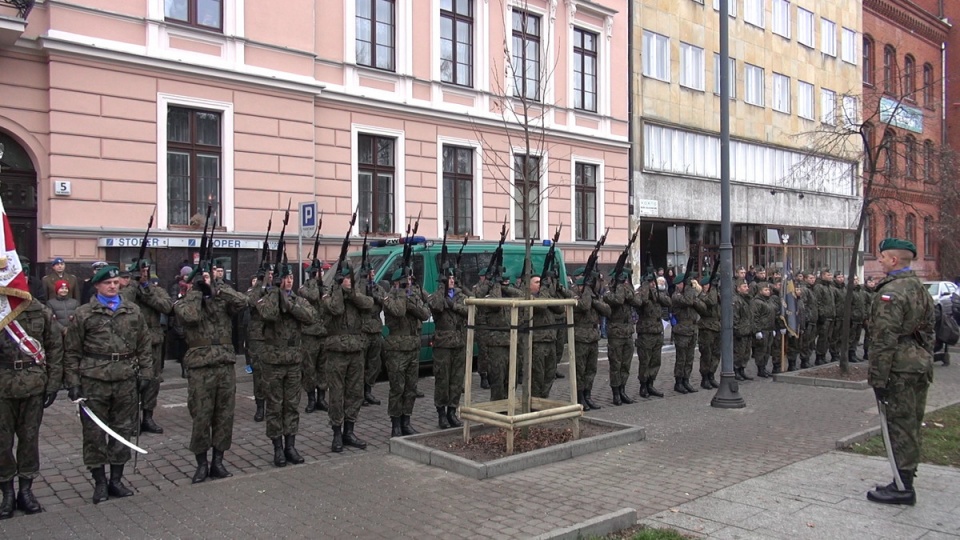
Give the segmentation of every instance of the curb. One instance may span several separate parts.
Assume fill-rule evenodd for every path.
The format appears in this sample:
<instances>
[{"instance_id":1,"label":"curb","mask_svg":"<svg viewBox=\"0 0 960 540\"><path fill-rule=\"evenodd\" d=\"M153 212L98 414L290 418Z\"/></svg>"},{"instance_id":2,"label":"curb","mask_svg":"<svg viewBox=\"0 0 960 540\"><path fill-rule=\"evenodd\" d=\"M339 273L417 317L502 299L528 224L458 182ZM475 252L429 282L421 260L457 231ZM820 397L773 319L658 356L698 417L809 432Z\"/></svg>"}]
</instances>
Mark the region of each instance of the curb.
<instances>
[{"instance_id":1,"label":"curb","mask_svg":"<svg viewBox=\"0 0 960 540\"><path fill-rule=\"evenodd\" d=\"M617 511L599 516L569 527L561 528L534 537L530 540L578 540L582 538L589 538L595 536L602 536L637 525L637 511L632 508L624 508Z\"/></svg>"},{"instance_id":2,"label":"curb","mask_svg":"<svg viewBox=\"0 0 960 540\"><path fill-rule=\"evenodd\" d=\"M856 390L864 390L869 388L869 384L866 380L862 381L850 381L802 376L791 373L786 374L782 373L773 375L773 380L776 382L832 388Z\"/></svg>"},{"instance_id":3,"label":"curb","mask_svg":"<svg viewBox=\"0 0 960 540\"><path fill-rule=\"evenodd\" d=\"M881 433L881 427L877 426L860 431L837 440L834 447L838 450L846 449L856 444L862 442ZM960 399L957 399L943 404L937 407L928 407L924 415L932 413L951 406L960 405Z\"/></svg>"}]
</instances>

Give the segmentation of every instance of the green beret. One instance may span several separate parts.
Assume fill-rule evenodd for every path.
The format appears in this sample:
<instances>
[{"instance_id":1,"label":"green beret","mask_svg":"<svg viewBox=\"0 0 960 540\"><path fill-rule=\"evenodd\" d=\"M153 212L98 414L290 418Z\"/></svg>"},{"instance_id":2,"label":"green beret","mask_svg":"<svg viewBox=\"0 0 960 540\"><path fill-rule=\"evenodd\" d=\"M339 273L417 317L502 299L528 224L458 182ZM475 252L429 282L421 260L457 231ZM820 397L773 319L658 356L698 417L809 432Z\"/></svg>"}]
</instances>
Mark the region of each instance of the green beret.
<instances>
[{"instance_id":1,"label":"green beret","mask_svg":"<svg viewBox=\"0 0 960 540\"><path fill-rule=\"evenodd\" d=\"M343 264L339 269L339 274L342 276L346 277L350 277L352 274L352 270L348 264Z\"/></svg>"},{"instance_id":2,"label":"green beret","mask_svg":"<svg viewBox=\"0 0 960 540\"><path fill-rule=\"evenodd\" d=\"M478 271L478 276L485 276L487 271L487 269L485 268L480 268Z\"/></svg>"},{"instance_id":3,"label":"green beret","mask_svg":"<svg viewBox=\"0 0 960 540\"><path fill-rule=\"evenodd\" d=\"M225 262L224 264L225 259L221 258L217 258L212 261L212 267L215 268L225 268Z\"/></svg>"},{"instance_id":4,"label":"green beret","mask_svg":"<svg viewBox=\"0 0 960 540\"><path fill-rule=\"evenodd\" d=\"M684 282L686 276L682 273L678 273L674 278L673 280L674 284L680 283Z\"/></svg>"},{"instance_id":5,"label":"green beret","mask_svg":"<svg viewBox=\"0 0 960 540\"><path fill-rule=\"evenodd\" d=\"M404 275L405 275L404 268L401 267L396 269L393 273L391 277L392 281L398 281L402 279L403 279Z\"/></svg>"},{"instance_id":6,"label":"green beret","mask_svg":"<svg viewBox=\"0 0 960 540\"><path fill-rule=\"evenodd\" d=\"M120 273L119 269L115 266L104 266L94 274L91 279L91 283L95 284L101 282L105 280L119 277Z\"/></svg>"},{"instance_id":7,"label":"green beret","mask_svg":"<svg viewBox=\"0 0 960 540\"><path fill-rule=\"evenodd\" d=\"M709 273L705 273L701 278L699 282L701 284L700 285L704 286L710 284L711 276Z\"/></svg>"},{"instance_id":8,"label":"green beret","mask_svg":"<svg viewBox=\"0 0 960 540\"><path fill-rule=\"evenodd\" d=\"M127 268L128 271L133 272L138 271L142 268L153 267L151 259L145 258L139 260L135 258L131 260L133 262Z\"/></svg>"},{"instance_id":9,"label":"green beret","mask_svg":"<svg viewBox=\"0 0 960 540\"><path fill-rule=\"evenodd\" d=\"M450 277L455 277L456 275L455 269L448 267L440 272L438 277L438 281L444 282Z\"/></svg>"},{"instance_id":10,"label":"green beret","mask_svg":"<svg viewBox=\"0 0 960 540\"><path fill-rule=\"evenodd\" d=\"M915 243L906 240L895 238L887 238L879 243L879 251L881 252L889 250L903 250L910 251L915 258L917 254Z\"/></svg>"},{"instance_id":11,"label":"green beret","mask_svg":"<svg viewBox=\"0 0 960 540\"><path fill-rule=\"evenodd\" d=\"M578 267L578 268L574 270L571 274L573 276L580 276L584 274L587 268L583 267Z\"/></svg>"},{"instance_id":12,"label":"green beret","mask_svg":"<svg viewBox=\"0 0 960 540\"><path fill-rule=\"evenodd\" d=\"M626 278L632 275L632 269L625 266L618 274ZM616 267L610 270L608 276L616 278Z\"/></svg>"},{"instance_id":13,"label":"green beret","mask_svg":"<svg viewBox=\"0 0 960 540\"><path fill-rule=\"evenodd\" d=\"M747 284L746 280L742 278L737 278L734 283L735 287L739 287L742 285L743 285Z\"/></svg>"},{"instance_id":14,"label":"green beret","mask_svg":"<svg viewBox=\"0 0 960 540\"><path fill-rule=\"evenodd\" d=\"M293 275L292 265L288 264L282 264L280 267L279 277L283 278L287 276Z\"/></svg>"},{"instance_id":15,"label":"green beret","mask_svg":"<svg viewBox=\"0 0 960 540\"><path fill-rule=\"evenodd\" d=\"M756 273L765 272L765 271L764 267L760 266L756 266L754 269L755 274Z\"/></svg>"},{"instance_id":16,"label":"green beret","mask_svg":"<svg viewBox=\"0 0 960 540\"><path fill-rule=\"evenodd\" d=\"M585 284L585 280L582 276L578 278L575 283L577 285L583 285Z\"/></svg>"},{"instance_id":17,"label":"green beret","mask_svg":"<svg viewBox=\"0 0 960 540\"><path fill-rule=\"evenodd\" d=\"M119 272L118 276L122 278L127 278L131 277L131 270L127 269L121 269L123 270L119 270Z\"/></svg>"}]
</instances>

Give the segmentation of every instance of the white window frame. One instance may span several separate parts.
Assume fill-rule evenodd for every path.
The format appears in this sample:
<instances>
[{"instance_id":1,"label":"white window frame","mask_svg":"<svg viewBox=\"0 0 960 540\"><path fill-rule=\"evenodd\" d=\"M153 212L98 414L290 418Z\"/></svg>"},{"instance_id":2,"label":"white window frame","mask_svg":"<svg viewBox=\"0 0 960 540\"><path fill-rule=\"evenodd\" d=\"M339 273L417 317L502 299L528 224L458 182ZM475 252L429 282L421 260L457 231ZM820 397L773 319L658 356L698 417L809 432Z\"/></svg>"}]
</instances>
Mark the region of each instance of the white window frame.
<instances>
[{"instance_id":1,"label":"white window frame","mask_svg":"<svg viewBox=\"0 0 960 540\"><path fill-rule=\"evenodd\" d=\"M514 224L516 223L516 207L517 203L514 198L516 194L514 181L515 175L515 156L524 155L540 158L540 193L543 193L539 210L539 228L537 241L541 241L546 238L553 238L544 235L548 229L549 203L549 155L548 151L531 148L529 154L524 147L512 147L509 158L509 180L510 194L508 198L509 202L509 221L510 239L514 241L518 240Z\"/></svg>"},{"instance_id":2,"label":"white window frame","mask_svg":"<svg viewBox=\"0 0 960 540\"><path fill-rule=\"evenodd\" d=\"M858 51L857 42L858 33L854 30L843 27L841 27L841 57L843 61L850 64L857 65L858 61Z\"/></svg>"},{"instance_id":3,"label":"white window frame","mask_svg":"<svg viewBox=\"0 0 960 540\"><path fill-rule=\"evenodd\" d=\"M798 80L798 102L797 113L799 117L809 120L815 120L815 102L814 93L815 89L813 84L803 81Z\"/></svg>"},{"instance_id":4,"label":"white window frame","mask_svg":"<svg viewBox=\"0 0 960 540\"><path fill-rule=\"evenodd\" d=\"M728 66L729 72L730 94L730 100L736 100L736 60L730 57ZM714 94L720 96L720 57L719 53L714 53Z\"/></svg>"},{"instance_id":5,"label":"white window frame","mask_svg":"<svg viewBox=\"0 0 960 540\"><path fill-rule=\"evenodd\" d=\"M836 23L828 19L821 17L821 51L828 56L837 57L837 46Z\"/></svg>"},{"instance_id":6,"label":"white window frame","mask_svg":"<svg viewBox=\"0 0 960 540\"><path fill-rule=\"evenodd\" d=\"M395 45L395 68L392 72L373 67L356 64L356 0L344 0L344 60L356 69L374 71L382 76L388 76L411 75L413 63L412 58L412 16L410 3L402 0L396 0L395 5L396 10L394 31ZM437 66L437 80L439 80L439 61L434 62ZM434 11L439 22L439 6ZM439 45L439 30L434 38ZM438 46L436 51L440 51Z\"/></svg>"},{"instance_id":7,"label":"white window frame","mask_svg":"<svg viewBox=\"0 0 960 540\"><path fill-rule=\"evenodd\" d=\"M764 0L744 0L744 14L743 18L746 23L760 28L764 28L764 23L765 11Z\"/></svg>"},{"instance_id":8,"label":"white window frame","mask_svg":"<svg viewBox=\"0 0 960 540\"><path fill-rule=\"evenodd\" d=\"M398 233L406 220L405 207L405 131L355 123L351 127L351 208L357 208L359 201L359 186L358 175L359 171L358 154L358 139L360 135L371 135L389 137L396 139L395 158L395 184L394 233ZM352 231L355 236L363 233L362 225L358 219Z\"/></svg>"},{"instance_id":9,"label":"white window frame","mask_svg":"<svg viewBox=\"0 0 960 540\"><path fill-rule=\"evenodd\" d=\"M234 103L163 93L157 93L157 206L156 229L169 229L168 215L167 126L168 111L170 106L207 110L219 112L221 117L221 225L227 231L234 231L235 218L234 135Z\"/></svg>"},{"instance_id":10,"label":"white window frame","mask_svg":"<svg viewBox=\"0 0 960 540\"><path fill-rule=\"evenodd\" d=\"M473 215L473 235L483 240L483 147L481 141L438 135L437 144L437 230L443 232L444 211L443 182L443 147L448 145L465 148L474 148L473 195L474 202Z\"/></svg>"},{"instance_id":11,"label":"white window frame","mask_svg":"<svg viewBox=\"0 0 960 540\"><path fill-rule=\"evenodd\" d=\"M815 25L816 21L814 13L797 5L797 41L802 45L811 49L815 48Z\"/></svg>"},{"instance_id":12,"label":"white window frame","mask_svg":"<svg viewBox=\"0 0 960 540\"><path fill-rule=\"evenodd\" d=\"M474 29L473 87L458 86L441 82L440 37L440 0L431 0L431 12L433 32L431 37L432 51L438 51L432 58L432 80L437 83L451 86L452 91L488 91L490 87L491 57L489 52L490 42L489 32L478 31L479 29L488 28L490 24L489 4L485 2L474 2ZM350 3L355 4L355 0L346 0Z\"/></svg>"},{"instance_id":13,"label":"white window frame","mask_svg":"<svg viewBox=\"0 0 960 540\"><path fill-rule=\"evenodd\" d=\"M735 18L737 14L737 0L728 0L728 16ZM720 8L720 0L713 0L713 9L718 12Z\"/></svg>"},{"instance_id":14,"label":"white window frame","mask_svg":"<svg viewBox=\"0 0 960 540\"><path fill-rule=\"evenodd\" d=\"M670 37L648 30L644 29L642 40L643 45L642 50L642 72L643 76L666 82L670 82L671 78ZM653 52L665 51L665 59L661 62L656 62L651 65L652 61L656 60L659 55ZM647 44L652 45L655 51L648 50Z\"/></svg>"},{"instance_id":15,"label":"white window frame","mask_svg":"<svg viewBox=\"0 0 960 540\"><path fill-rule=\"evenodd\" d=\"M859 105L859 100L857 96L851 95L843 95L841 105L843 125L848 128L854 128L858 126L860 122Z\"/></svg>"},{"instance_id":16,"label":"white window frame","mask_svg":"<svg viewBox=\"0 0 960 540\"><path fill-rule=\"evenodd\" d=\"M504 25L503 29L506 45L505 70L505 79L503 87L507 96L512 100L519 100L514 94L516 87L516 79L512 68L513 48L512 25L513 9L525 11L540 18L541 33L539 37L540 47L540 61L541 71L539 83L540 87L540 98L534 102L544 104L553 102L555 93L554 77L551 69L544 70L544 66L552 65L556 58L555 54L556 30L555 18L548 15L547 11L535 5L518 0L511 0L503 3L503 17ZM477 26L476 32L480 35L487 33L484 27ZM475 2L476 6L489 4L487 2ZM572 59L572 45L569 52ZM572 80L568 86L572 88Z\"/></svg>"},{"instance_id":17,"label":"white window frame","mask_svg":"<svg viewBox=\"0 0 960 540\"><path fill-rule=\"evenodd\" d=\"M705 80L704 49L688 43L680 42L680 86L700 91L705 91Z\"/></svg>"},{"instance_id":18,"label":"white window frame","mask_svg":"<svg viewBox=\"0 0 960 540\"><path fill-rule=\"evenodd\" d=\"M744 100L746 103L760 107L764 107L764 97L765 75L764 68L747 63L744 63L744 83L745 87L744 94ZM752 72L752 78L756 78L757 88L752 89L750 82ZM755 91L759 93L758 100L756 96L751 100L751 93Z\"/></svg>"},{"instance_id":19,"label":"white window frame","mask_svg":"<svg viewBox=\"0 0 960 540\"><path fill-rule=\"evenodd\" d=\"M791 78L787 76L774 72L772 78L772 106L773 110L786 114L790 114L791 110Z\"/></svg>"},{"instance_id":20,"label":"white window frame","mask_svg":"<svg viewBox=\"0 0 960 540\"><path fill-rule=\"evenodd\" d=\"M571 223L575 225L576 213L576 164L580 163L597 166L596 189L596 225L595 238L599 238L605 222L604 201L604 188L605 184L604 179L604 161L601 159L572 154L570 158L570 186L571 192L570 199ZM571 225L569 241L581 243L591 243L594 241L584 241L576 240L576 227Z\"/></svg>"},{"instance_id":21,"label":"white window frame","mask_svg":"<svg viewBox=\"0 0 960 540\"><path fill-rule=\"evenodd\" d=\"M837 113L836 106L836 92L833 91L826 88L821 88L821 122L828 125L835 126L836 124Z\"/></svg>"},{"instance_id":22,"label":"white window frame","mask_svg":"<svg viewBox=\"0 0 960 540\"><path fill-rule=\"evenodd\" d=\"M772 29L773 33L781 36L787 39L791 39L791 28L790 5L789 0L772 0Z\"/></svg>"}]
</instances>

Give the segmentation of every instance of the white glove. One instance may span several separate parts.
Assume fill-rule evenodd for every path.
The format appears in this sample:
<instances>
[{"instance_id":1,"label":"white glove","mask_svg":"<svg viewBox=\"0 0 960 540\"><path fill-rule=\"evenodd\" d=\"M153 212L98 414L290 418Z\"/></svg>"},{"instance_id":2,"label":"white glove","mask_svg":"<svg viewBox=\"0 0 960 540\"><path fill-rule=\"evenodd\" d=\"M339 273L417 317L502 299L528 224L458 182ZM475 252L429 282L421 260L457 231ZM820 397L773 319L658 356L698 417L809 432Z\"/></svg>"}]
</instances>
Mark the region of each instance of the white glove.
<instances>
[{"instance_id":1,"label":"white glove","mask_svg":"<svg viewBox=\"0 0 960 540\"><path fill-rule=\"evenodd\" d=\"M763 333L761 332L757 332L755 336L757 340L759 340L763 339Z\"/></svg>"},{"instance_id":2,"label":"white glove","mask_svg":"<svg viewBox=\"0 0 960 540\"><path fill-rule=\"evenodd\" d=\"M782 335L786 334L786 330L787 329L783 328L779 330L779 333Z\"/></svg>"}]
</instances>

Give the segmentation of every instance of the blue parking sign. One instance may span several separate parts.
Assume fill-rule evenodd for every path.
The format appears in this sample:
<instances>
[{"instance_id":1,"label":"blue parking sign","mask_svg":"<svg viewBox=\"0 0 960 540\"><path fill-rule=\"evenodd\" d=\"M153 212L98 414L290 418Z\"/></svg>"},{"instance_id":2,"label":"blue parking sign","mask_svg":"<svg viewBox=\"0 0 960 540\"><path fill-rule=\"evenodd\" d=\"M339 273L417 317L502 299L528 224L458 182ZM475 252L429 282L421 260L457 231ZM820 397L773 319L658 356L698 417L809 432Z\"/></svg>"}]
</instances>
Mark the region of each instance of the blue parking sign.
<instances>
[{"instance_id":1,"label":"blue parking sign","mask_svg":"<svg viewBox=\"0 0 960 540\"><path fill-rule=\"evenodd\" d=\"M303 236L310 236L315 233L317 225L317 205L315 201L313 202L303 202L299 204L300 228L300 234Z\"/></svg>"}]
</instances>

